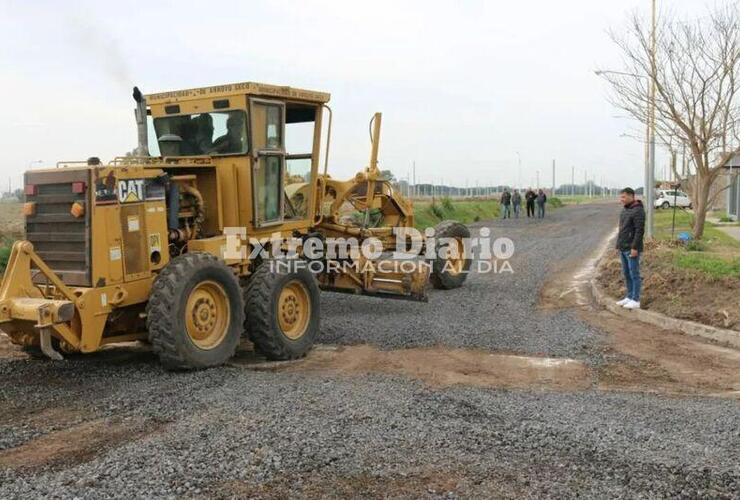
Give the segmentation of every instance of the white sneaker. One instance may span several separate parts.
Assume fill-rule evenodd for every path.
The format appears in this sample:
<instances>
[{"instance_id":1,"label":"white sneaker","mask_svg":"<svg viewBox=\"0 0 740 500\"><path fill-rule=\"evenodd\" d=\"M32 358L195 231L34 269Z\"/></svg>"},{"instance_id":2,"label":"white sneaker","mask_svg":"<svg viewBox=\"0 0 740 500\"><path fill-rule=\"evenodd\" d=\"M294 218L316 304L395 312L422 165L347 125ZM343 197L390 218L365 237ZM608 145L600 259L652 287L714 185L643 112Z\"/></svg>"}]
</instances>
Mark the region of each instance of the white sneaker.
<instances>
[{"instance_id":1,"label":"white sneaker","mask_svg":"<svg viewBox=\"0 0 740 500\"><path fill-rule=\"evenodd\" d=\"M630 300L625 304L624 303L623 308L632 310L636 309L640 309L640 302L634 301L635 300Z\"/></svg>"},{"instance_id":2,"label":"white sneaker","mask_svg":"<svg viewBox=\"0 0 740 500\"><path fill-rule=\"evenodd\" d=\"M628 297L626 297L621 300L616 302L616 305L621 306L623 306L632 300Z\"/></svg>"}]
</instances>

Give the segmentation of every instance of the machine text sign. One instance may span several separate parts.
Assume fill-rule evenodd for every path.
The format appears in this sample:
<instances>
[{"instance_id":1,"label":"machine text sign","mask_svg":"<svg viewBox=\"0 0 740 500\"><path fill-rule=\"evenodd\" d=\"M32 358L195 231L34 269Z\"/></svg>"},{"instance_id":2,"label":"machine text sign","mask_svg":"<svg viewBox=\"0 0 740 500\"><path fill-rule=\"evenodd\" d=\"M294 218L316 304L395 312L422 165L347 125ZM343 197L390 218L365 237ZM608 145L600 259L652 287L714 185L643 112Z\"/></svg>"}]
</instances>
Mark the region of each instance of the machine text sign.
<instances>
[{"instance_id":1,"label":"machine text sign","mask_svg":"<svg viewBox=\"0 0 740 500\"><path fill-rule=\"evenodd\" d=\"M120 203L126 203L142 201L144 198L144 179L125 179L123 180L119 180L118 185L118 198Z\"/></svg>"}]
</instances>

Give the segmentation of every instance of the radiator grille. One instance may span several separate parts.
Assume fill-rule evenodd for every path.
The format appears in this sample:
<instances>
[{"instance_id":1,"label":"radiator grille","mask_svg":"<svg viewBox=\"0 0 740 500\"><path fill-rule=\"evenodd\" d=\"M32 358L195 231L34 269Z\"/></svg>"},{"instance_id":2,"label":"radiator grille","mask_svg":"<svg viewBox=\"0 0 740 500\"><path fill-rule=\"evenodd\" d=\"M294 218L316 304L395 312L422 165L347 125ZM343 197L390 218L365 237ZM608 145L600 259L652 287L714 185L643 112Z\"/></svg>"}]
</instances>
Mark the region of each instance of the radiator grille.
<instances>
[{"instance_id":1,"label":"radiator grille","mask_svg":"<svg viewBox=\"0 0 740 500\"><path fill-rule=\"evenodd\" d=\"M35 203L35 214L26 218L26 238L33 243L35 250L44 261L62 280L65 284L73 286L91 286L89 234L89 207L86 199L88 195L87 189L82 193L73 193L73 182L83 182L89 187L89 170L75 170L59 169L59 171L28 172L25 177L26 185L35 185L35 194L26 194L26 201ZM85 207L85 216L76 218L69 212L75 201ZM44 277L38 276L35 281L44 281Z\"/></svg>"}]
</instances>

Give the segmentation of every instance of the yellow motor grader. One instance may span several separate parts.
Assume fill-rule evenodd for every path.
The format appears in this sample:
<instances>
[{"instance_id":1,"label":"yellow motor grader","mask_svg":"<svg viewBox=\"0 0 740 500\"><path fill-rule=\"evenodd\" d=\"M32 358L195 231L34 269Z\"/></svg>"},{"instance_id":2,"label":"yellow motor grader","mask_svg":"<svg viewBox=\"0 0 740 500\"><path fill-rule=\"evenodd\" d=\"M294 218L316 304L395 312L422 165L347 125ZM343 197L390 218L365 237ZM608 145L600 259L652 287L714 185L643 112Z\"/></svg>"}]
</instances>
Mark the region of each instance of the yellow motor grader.
<instances>
[{"instance_id":1,"label":"yellow motor grader","mask_svg":"<svg viewBox=\"0 0 740 500\"><path fill-rule=\"evenodd\" d=\"M0 328L16 343L54 359L63 359L60 351L89 353L109 344L139 340L149 342L167 369L197 369L221 364L232 356L243 334L269 359L284 360L304 356L319 333L319 290L425 301L427 282L444 289L461 286L471 262L464 245L469 229L451 220L439 225L432 251L399 263L390 256L395 243L394 229L413 227L413 206L379 173L378 154L381 114L372 119L370 164L349 181L337 181L327 174L331 127L328 93L249 82L144 95L134 87L139 145L134 152L104 165L95 157L83 162L61 162L54 168L28 170L25 175L25 239L14 244L0 288ZM363 246L372 241L375 253L327 251L332 242L353 240ZM320 150L326 150L322 172ZM323 252L306 252L308 245ZM430 238L421 244L429 251Z\"/></svg>"}]
</instances>

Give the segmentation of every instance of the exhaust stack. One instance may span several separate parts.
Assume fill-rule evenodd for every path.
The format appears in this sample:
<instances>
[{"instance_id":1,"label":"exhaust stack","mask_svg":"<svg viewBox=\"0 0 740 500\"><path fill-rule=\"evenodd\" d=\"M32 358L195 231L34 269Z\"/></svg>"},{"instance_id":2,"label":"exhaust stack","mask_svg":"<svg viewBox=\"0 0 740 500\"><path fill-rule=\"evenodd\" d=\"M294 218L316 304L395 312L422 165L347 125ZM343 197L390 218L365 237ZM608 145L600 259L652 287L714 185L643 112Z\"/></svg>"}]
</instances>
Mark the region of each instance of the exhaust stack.
<instances>
[{"instance_id":1,"label":"exhaust stack","mask_svg":"<svg viewBox=\"0 0 740 500\"><path fill-rule=\"evenodd\" d=\"M133 87L133 97L136 102L135 116L137 125L138 141L138 145L134 152L134 156L150 156L148 148L147 114L146 99L137 86Z\"/></svg>"}]
</instances>

